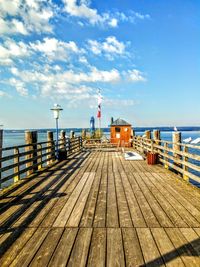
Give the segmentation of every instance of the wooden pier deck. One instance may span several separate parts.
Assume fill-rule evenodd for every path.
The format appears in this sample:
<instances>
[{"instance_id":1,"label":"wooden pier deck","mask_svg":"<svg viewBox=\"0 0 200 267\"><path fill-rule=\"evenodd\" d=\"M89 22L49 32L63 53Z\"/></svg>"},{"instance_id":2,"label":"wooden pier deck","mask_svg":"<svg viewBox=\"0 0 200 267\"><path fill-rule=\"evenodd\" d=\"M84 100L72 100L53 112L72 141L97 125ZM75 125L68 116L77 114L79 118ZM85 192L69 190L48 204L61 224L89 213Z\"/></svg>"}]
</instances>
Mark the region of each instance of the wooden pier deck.
<instances>
[{"instance_id":1,"label":"wooden pier deck","mask_svg":"<svg viewBox=\"0 0 200 267\"><path fill-rule=\"evenodd\" d=\"M45 171L40 173L34 178L25 180L22 184L7 192L0 200L0 266L71 266L75 267L88 266L97 267L110 266L200 266L200 190L182 181L175 175L159 166L148 166L145 161L125 161L120 152L86 151L75 155L72 159L58 163Z\"/></svg>"}]
</instances>

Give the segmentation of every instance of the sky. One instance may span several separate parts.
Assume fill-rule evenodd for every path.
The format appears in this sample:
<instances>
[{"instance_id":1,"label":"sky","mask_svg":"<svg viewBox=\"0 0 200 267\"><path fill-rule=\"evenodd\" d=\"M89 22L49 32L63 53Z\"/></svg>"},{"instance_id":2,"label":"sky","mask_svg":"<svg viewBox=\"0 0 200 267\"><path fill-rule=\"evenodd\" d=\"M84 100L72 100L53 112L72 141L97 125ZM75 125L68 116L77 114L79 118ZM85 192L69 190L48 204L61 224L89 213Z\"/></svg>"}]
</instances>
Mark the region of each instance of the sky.
<instances>
[{"instance_id":1,"label":"sky","mask_svg":"<svg viewBox=\"0 0 200 267\"><path fill-rule=\"evenodd\" d=\"M105 1L89 0L0 0L0 122L6 129L39 128L53 128L55 123L50 110L55 103L61 104L63 110L60 116L59 126L63 128L74 127L80 128L89 126L90 116L96 117L98 90L102 92L102 126L107 127L110 122L110 117L123 118L134 126L200 126L200 107L199 103L200 95L200 0L109 0Z\"/></svg>"}]
</instances>

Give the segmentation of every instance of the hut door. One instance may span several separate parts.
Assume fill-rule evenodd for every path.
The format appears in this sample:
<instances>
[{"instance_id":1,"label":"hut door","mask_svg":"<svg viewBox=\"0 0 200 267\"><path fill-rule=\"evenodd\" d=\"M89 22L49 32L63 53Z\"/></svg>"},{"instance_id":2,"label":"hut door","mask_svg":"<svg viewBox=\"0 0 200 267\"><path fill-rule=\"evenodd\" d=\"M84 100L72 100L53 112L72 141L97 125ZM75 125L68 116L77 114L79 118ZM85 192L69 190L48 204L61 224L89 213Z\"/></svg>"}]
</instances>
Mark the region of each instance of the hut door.
<instances>
[{"instance_id":1,"label":"hut door","mask_svg":"<svg viewBox=\"0 0 200 267\"><path fill-rule=\"evenodd\" d=\"M118 127L115 127L115 137L118 139L120 139L121 135L120 134L120 130L122 130Z\"/></svg>"}]
</instances>

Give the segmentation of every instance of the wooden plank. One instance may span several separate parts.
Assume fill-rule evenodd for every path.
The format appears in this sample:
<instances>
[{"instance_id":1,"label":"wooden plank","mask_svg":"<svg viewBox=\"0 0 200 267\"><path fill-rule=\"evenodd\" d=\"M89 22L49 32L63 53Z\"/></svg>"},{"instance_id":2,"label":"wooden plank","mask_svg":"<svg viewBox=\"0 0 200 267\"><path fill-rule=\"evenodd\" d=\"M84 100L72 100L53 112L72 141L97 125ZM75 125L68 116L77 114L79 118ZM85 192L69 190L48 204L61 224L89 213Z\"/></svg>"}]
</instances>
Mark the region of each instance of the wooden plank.
<instances>
[{"instance_id":1,"label":"wooden plank","mask_svg":"<svg viewBox=\"0 0 200 267\"><path fill-rule=\"evenodd\" d=\"M200 238L200 228L194 228L195 231L198 235Z\"/></svg>"},{"instance_id":2,"label":"wooden plank","mask_svg":"<svg viewBox=\"0 0 200 267\"><path fill-rule=\"evenodd\" d=\"M164 211L157 200L148 188L143 182L141 176L142 178L143 174L138 174L137 178L138 176L137 182L139 186L147 200L159 223L162 227L173 227L173 225L167 214Z\"/></svg>"},{"instance_id":3,"label":"wooden plank","mask_svg":"<svg viewBox=\"0 0 200 267\"><path fill-rule=\"evenodd\" d=\"M40 267L47 266L54 251L57 245L62 234L64 229L62 228L55 228L51 229L46 238L39 249L31 262L29 266L34 267Z\"/></svg>"},{"instance_id":4,"label":"wooden plank","mask_svg":"<svg viewBox=\"0 0 200 267\"><path fill-rule=\"evenodd\" d=\"M108 189L107 198L107 202L106 227L119 227L119 219L118 215L117 198L116 193L115 182L113 172L113 163L112 165L113 159L111 155L108 160L108 182L107 191Z\"/></svg>"},{"instance_id":5,"label":"wooden plank","mask_svg":"<svg viewBox=\"0 0 200 267\"><path fill-rule=\"evenodd\" d=\"M180 202L178 202L174 195L175 194L170 193L166 188L166 182L158 182L156 178L156 173L147 174L148 178L151 179L151 180L157 189L158 190L159 190L169 203L176 208L176 210L183 220L191 227L199 227L199 223L198 222L185 208Z\"/></svg>"},{"instance_id":6,"label":"wooden plank","mask_svg":"<svg viewBox=\"0 0 200 267\"><path fill-rule=\"evenodd\" d=\"M119 228L107 228L107 266L118 266L122 267L125 266L125 262L123 246L122 240L121 229Z\"/></svg>"},{"instance_id":7,"label":"wooden plank","mask_svg":"<svg viewBox=\"0 0 200 267\"><path fill-rule=\"evenodd\" d=\"M106 229L104 228L94 228L90 248L87 265L88 266L95 267L93 266L103 267L105 266L106 258Z\"/></svg>"},{"instance_id":8,"label":"wooden plank","mask_svg":"<svg viewBox=\"0 0 200 267\"><path fill-rule=\"evenodd\" d=\"M185 266L183 263L176 250L172 243L168 237L164 229L162 228L152 228L151 231L154 238L158 247L158 248L166 266L173 267L180 266Z\"/></svg>"},{"instance_id":9,"label":"wooden plank","mask_svg":"<svg viewBox=\"0 0 200 267\"><path fill-rule=\"evenodd\" d=\"M172 242L176 249L179 255L186 266L198 266L200 265L199 258L194 256L196 253L191 245L185 238L182 234L179 229L175 228L166 228L165 230L167 233Z\"/></svg>"},{"instance_id":10,"label":"wooden plank","mask_svg":"<svg viewBox=\"0 0 200 267\"><path fill-rule=\"evenodd\" d=\"M149 204L143 193L136 182L136 179L139 179L137 173L133 173L135 174L129 174L128 177L133 191L134 191L136 198L141 210L147 225L149 226L147 227L159 227L160 225Z\"/></svg>"},{"instance_id":11,"label":"wooden plank","mask_svg":"<svg viewBox=\"0 0 200 267\"><path fill-rule=\"evenodd\" d=\"M89 157L81 163L79 170L80 171L77 171L72 174L67 182L69 185L65 191L64 192L65 195L60 198L58 195L58 200L55 204L50 210L47 215L44 219L41 224L42 227L51 227L57 218L62 209L71 195L74 189L81 179L84 173L90 170L90 167L93 162L91 164L91 158Z\"/></svg>"},{"instance_id":12,"label":"wooden plank","mask_svg":"<svg viewBox=\"0 0 200 267\"><path fill-rule=\"evenodd\" d=\"M24 246L32 236L36 230L35 228L26 228L22 233L12 244L9 248L0 259L0 266L3 267L10 266L10 265L12 262L18 255Z\"/></svg>"},{"instance_id":13,"label":"wooden plank","mask_svg":"<svg viewBox=\"0 0 200 267\"><path fill-rule=\"evenodd\" d=\"M39 248L43 242L47 235L50 229L46 228L39 228L34 234L31 238L26 244L23 248L18 255L10 265L11 266L17 266L21 267L22 266L24 267L29 265L32 259Z\"/></svg>"},{"instance_id":14,"label":"wooden plank","mask_svg":"<svg viewBox=\"0 0 200 267\"><path fill-rule=\"evenodd\" d=\"M165 266L161 255L159 252L155 242L149 228L137 228L137 232L139 240L144 258L146 266L152 266L150 267L156 266L154 267L161 266Z\"/></svg>"},{"instance_id":15,"label":"wooden plank","mask_svg":"<svg viewBox=\"0 0 200 267\"><path fill-rule=\"evenodd\" d=\"M170 204L167 200L162 194L154 185L147 176L145 172L141 177L146 186L147 186L159 203L165 211L168 216L172 222L174 226L179 227L187 227L186 221L185 223L177 212L175 207Z\"/></svg>"},{"instance_id":16,"label":"wooden plank","mask_svg":"<svg viewBox=\"0 0 200 267\"><path fill-rule=\"evenodd\" d=\"M177 200L193 215L196 219L197 220L200 222L200 211L192 204L188 201L185 197L187 194L185 193L184 197L177 192L175 188L171 185L168 182L166 185L166 189L173 195L175 195ZM161 177L158 173L156 176L157 178Z\"/></svg>"},{"instance_id":17,"label":"wooden plank","mask_svg":"<svg viewBox=\"0 0 200 267\"><path fill-rule=\"evenodd\" d=\"M199 259L199 267L200 265L200 239L197 233L191 228L180 228L180 230L183 235L188 242L190 242L191 246L192 246L196 253L195 256L197 256Z\"/></svg>"},{"instance_id":18,"label":"wooden plank","mask_svg":"<svg viewBox=\"0 0 200 267\"><path fill-rule=\"evenodd\" d=\"M137 267L138 266L142 266L144 265L144 261L142 253L138 239L136 232L136 230L132 228L122 228L122 230L124 249L126 262L126 266L132 267L133 266Z\"/></svg>"},{"instance_id":19,"label":"wooden plank","mask_svg":"<svg viewBox=\"0 0 200 267\"><path fill-rule=\"evenodd\" d=\"M116 188L116 192L118 208L119 217L120 227L131 227L133 226L130 213L129 208L124 190L124 189L121 177L120 172L122 172L122 169L118 159L119 157L119 153L115 153L113 156L113 170L115 181Z\"/></svg>"},{"instance_id":20,"label":"wooden plank","mask_svg":"<svg viewBox=\"0 0 200 267\"><path fill-rule=\"evenodd\" d=\"M33 188L29 193L24 195L17 203L13 203L8 210L3 213L0 218L0 221L1 227L7 227L13 224L34 202L35 201L41 198L45 191L47 191L50 187L59 182L59 174L62 170L56 170L53 175L52 175L46 179L40 184L36 187Z\"/></svg>"},{"instance_id":21,"label":"wooden plank","mask_svg":"<svg viewBox=\"0 0 200 267\"><path fill-rule=\"evenodd\" d=\"M129 207L130 212L134 227L145 227L147 226L140 208L136 198L134 194L129 181L125 172L122 172L121 174L123 186L124 186L126 196Z\"/></svg>"},{"instance_id":22,"label":"wooden plank","mask_svg":"<svg viewBox=\"0 0 200 267\"><path fill-rule=\"evenodd\" d=\"M78 233L69 261L67 265L69 267L79 266L80 267L86 266L88 252L89 250L90 242L92 234L92 228L80 228L78 232Z\"/></svg>"},{"instance_id":23,"label":"wooden plank","mask_svg":"<svg viewBox=\"0 0 200 267\"><path fill-rule=\"evenodd\" d=\"M67 220L68 220L71 213L82 190L89 175L89 173L84 173L84 174L74 190L65 204L62 209L58 216L53 225L53 227L64 227L66 224Z\"/></svg>"},{"instance_id":24,"label":"wooden plank","mask_svg":"<svg viewBox=\"0 0 200 267\"><path fill-rule=\"evenodd\" d=\"M53 267L57 266L61 267L65 267L67 263L73 246L78 230L78 228L66 228L60 240L48 265L49 267Z\"/></svg>"},{"instance_id":25,"label":"wooden plank","mask_svg":"<svg viewBox=\"0 0 200 267\"><path fill-rule=\"evenodd\" d=\"M105 227L106 225L106 211L107 193L107 175L108 157L108 153L106 152L102 152L105 153L105 158L103 167L102 172L101 180L100 185L97 202L96 205L95 215L94 218L93 227Z\"/></svg>"},{"instance_id":26,"label":"wooden plank","mask_svg":"<svg viewBox=\"0 0 200 267\"><path fill-rule=\"evenodd\" d=\"M78 227L79 225L80 220L83 213L83 212L87 199L90 190L93 182L94 181L95 173L93 172L91 173L89 173L89 175L87 178L86 184L85 185L74 207L66 224L66 227Z\"/></svg>"},{"instance_id":27,"label":"wooden plank","mask_svg":"<svg viewBox=\"0 0 200 267\"><path fill-rule=\"evenodd\" d=\"M95 179L89 194L84 211L80 222L80 227L92 227L94 218L95 211L98 195L100 185L101 175L102 168L104 160L104 153L103 155L98 157L97 161L100 159L96 172Z\"/></svg>"},{"instance_id":28,"label":"wooden plank","mask_svg":"<svg viewBox=\"0 0 200 267\"><path fill-rule=\"evenodd\" d=\"M136 174L134 171L133 166L131 163L131 161L125 161L125 160L121 158L122 165L124 165L124 171L126 174L132 189L132 191L135 197L146 223L149 227L159 227L159 225L160 225L151 208L141 189L136 181L138 176L138 171ZM133 205L129 206L132 207L132 206Z\"/></svg>"}]
</instances>

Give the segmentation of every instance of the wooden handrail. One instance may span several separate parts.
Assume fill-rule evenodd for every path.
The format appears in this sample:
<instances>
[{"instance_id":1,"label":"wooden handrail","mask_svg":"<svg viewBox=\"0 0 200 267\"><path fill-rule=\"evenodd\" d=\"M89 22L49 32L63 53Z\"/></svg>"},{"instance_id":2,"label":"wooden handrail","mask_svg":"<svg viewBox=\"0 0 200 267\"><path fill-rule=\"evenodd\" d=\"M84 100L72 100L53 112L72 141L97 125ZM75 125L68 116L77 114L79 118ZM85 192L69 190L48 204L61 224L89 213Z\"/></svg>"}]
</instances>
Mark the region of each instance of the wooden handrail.
<instances>
[{"instance_id":1,"label":"wooden handrail","mask_svg":"<svg viewBox=\"0 0 200 267\"><path fill-rule=\"evenodd\" d=\"M200 171L200 167L196 162L198 161L200 166L200 155L195 154L189 150L196 150L196 149L200 150L200 146L190 144L176 143L170 141L164 140L155 140L149 139L139 136L133 136L133 147L137 150L143 153L148 152L158 153L160 162L168 169L169 168L178 172L182 175L185 180L189 180L189 178L196 181L200 182L200 178L198 174ZM193 173L197 171L197 174ZM194 162L190 162L193 160Z\"/></svg>"},{"instance_id":2,"label":"wooden handrail","mask_svg":"<svg viewBox=\"0 0 200 267\"><path fill-rule=\"evenodd\" d=\"M37 170L41 169L44 164L50 164L56 161L55 153L56 147L56 143L53 139L52 142L48 141L44 142L33 143L29 144L3 148L2 149L3 156L0 159L1 166L0 171L1 174L0 185L3 183L12 179L12 183L20 180L22 174L26 174L26 176L33 173ZM77 137L72 139L66 138L65 140L61 139L59 141L59 148L66 151L66 156L76 152L82 148L82 137Z\"/></svg>"}]
</instances>

